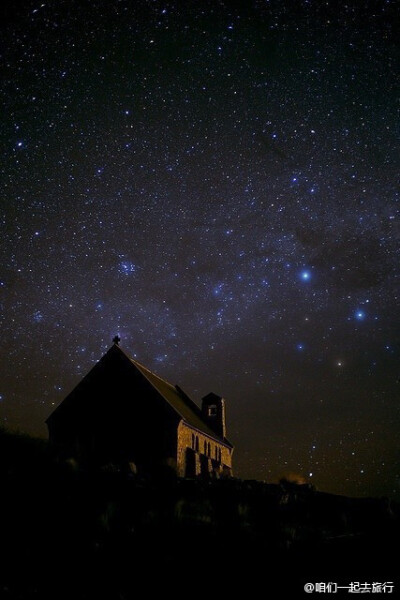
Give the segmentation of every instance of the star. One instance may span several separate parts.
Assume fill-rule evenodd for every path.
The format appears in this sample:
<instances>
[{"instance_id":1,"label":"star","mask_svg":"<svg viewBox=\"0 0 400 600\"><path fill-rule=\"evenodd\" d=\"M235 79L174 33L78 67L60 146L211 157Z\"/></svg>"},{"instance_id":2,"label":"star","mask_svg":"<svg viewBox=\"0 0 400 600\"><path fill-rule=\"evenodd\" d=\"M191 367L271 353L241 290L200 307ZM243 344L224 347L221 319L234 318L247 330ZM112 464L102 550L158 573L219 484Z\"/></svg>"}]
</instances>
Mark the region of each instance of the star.
<instances>
[{"instance_id":1,"label":"star","mask_svg":"<svg viewBox=\"0 0 400 600\"><path fill-rule=\"evenodd\" d=\"M310 280L311 278L311 272L308 270L303 270L300 272L300 276L301 280L306 282Z\"/></svg>"},{"instance_id":2,"label":"star","mask_svg":"<svg viewBox=\"0 0 400 600\"><path fill-rule=\"evenodd\" d=\"M126 260L119 262L118 268L119 272L120 273L124 275L130 275L137 272L137 266L133 262Z\"/></svg>"}]
</instances>

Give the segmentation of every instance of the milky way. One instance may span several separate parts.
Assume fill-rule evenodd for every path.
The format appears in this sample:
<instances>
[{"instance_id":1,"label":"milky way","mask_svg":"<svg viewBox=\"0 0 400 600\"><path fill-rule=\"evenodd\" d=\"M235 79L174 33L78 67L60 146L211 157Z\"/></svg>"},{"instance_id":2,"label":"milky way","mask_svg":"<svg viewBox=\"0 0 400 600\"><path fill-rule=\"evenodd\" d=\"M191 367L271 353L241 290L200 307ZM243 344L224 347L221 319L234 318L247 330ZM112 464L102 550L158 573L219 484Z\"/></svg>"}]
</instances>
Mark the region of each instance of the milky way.
<instances>
[{"instance_id":1,"label":"milky way","mask_svg":"<svg viewBox=\"0 0 400 600\"><path fill-rule=\"evenodd\" d=\"M32 1L7 3L2 7L1 76L1 303L2 313L0 415L4 426L45 436L44 419L109 347L118 332L123 349L158 374L179 385L197 401L211 390L227 398L229 437L235 445L236 475L273 481L285 476L313 483L318 489L353 495L399 495L399 335L398 302L399 226L399 164L398 109L399 85L398 9L392 1L339 2L335 1L117 1Z\"/></svg>"}]
</instances>

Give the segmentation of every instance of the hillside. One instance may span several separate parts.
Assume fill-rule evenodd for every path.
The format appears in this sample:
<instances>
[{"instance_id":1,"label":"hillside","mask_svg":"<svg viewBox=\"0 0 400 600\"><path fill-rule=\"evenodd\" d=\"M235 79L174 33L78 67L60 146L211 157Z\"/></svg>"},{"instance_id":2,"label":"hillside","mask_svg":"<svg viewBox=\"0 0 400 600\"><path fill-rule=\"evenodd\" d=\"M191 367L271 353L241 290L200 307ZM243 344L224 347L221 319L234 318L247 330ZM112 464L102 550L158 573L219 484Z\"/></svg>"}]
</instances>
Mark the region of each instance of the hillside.
<instances>
[{"instance_id":1,"label":"hillside","mask_svg":"<svg viewBox=\"0 0 400 600\"><path fill-rule=\"evenodd\" d=\"M211 585L214 591L228 592L243 584L251 595L261 581L267 597L267 590L290 590L292 598L304 596L303 587L306 582L336 582L346 585L353 581L374 582L394 581L398 570L390 547L398 540L400 507L386 499L371 498L359 499L336 496L286 482L277 485L234 479L205 482L170 478L160 481L147 481L115 472L85 474L68 465L60 466L52 462L45 442L0 431L1 541L2 568L0 572L0 598L80 599L89 598L127 599L136 597L138 583L145 583L147 591L173 589L179 597L190 584L206 593L215 577L218 583Z\"/></svg>"}]
</instances>

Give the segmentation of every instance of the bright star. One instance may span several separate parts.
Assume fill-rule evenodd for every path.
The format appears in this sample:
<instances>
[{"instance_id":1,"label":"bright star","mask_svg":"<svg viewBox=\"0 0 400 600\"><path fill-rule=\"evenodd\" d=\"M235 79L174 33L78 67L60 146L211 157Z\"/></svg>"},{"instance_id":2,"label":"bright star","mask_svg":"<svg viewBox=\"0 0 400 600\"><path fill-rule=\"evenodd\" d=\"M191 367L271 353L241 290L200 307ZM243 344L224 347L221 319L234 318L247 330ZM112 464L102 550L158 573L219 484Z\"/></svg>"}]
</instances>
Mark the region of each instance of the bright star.
<instances>
[{"instance_id":1,"label":"bright star","mask_svg":"<svg viewBox=\"0 0 400 600\"><path fill-rule=\"evenodd\" d=\"M309 281L311 278L311 272L308 270L303 270L300 274L300 278L304 281Z\"/></svg>"},{"instance_id":2,"label":"bright star","mask_svg":"<svg viewBox=\"0 0 400 600\"><path fill-rule=\"evenodd\" d=\"M44 320L42 319L44 318L42 313L40 310L36 310L33 315L33 320L35 323L39 323Z\"/></svg>"},{"instance_id":3,"label":"bright star","mask_svg":"<svg viewBox=\"0 0 400 600\"><path fill-rule=\"evenodd\" d=\"M124 275L128 275L136 272L137 268L137 267L133 262L129 261L121 261L119 264L119 272Z\"/></svg>"}]
</instances>

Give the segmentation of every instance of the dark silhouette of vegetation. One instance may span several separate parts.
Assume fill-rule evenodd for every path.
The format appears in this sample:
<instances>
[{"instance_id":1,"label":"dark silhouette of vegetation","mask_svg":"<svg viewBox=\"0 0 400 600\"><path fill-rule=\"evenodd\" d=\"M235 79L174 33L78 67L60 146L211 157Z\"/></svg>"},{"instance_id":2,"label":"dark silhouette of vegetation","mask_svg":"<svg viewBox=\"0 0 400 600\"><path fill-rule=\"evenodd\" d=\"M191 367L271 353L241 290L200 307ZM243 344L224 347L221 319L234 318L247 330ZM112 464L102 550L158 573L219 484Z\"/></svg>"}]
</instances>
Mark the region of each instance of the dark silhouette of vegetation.
<instances>
[{"instance_id":1,"label":"dark silhouette of vegetation","mask_svg":"<svg viewBox=\"0 0 400 600\"><path fill-rule=\"evenodd\" d=\"M187 596L188 584L197 591L226 593L244 584L250 598L261 587L266 598L272 592L289 592L291 598L303 597L303 584L310 581L338 581L345 585L352 581L395 581L397 567L391 548L399 533L399 506L385 499L354 499L318 492L308 485L300 485L283 480L277 485L234 479L201 481L177 479L171 476L150 480L111 470L95 473L83 473L72 464L58 464L53 461L45 442L1 430L0 434L1 540L0 598L53 600L101 598L124 600L138 597L138 586L145 586L146 594L153 592L163 593L170 587L176 596Z\"/></svg>"}]
</instances>

